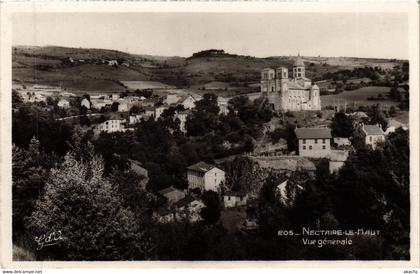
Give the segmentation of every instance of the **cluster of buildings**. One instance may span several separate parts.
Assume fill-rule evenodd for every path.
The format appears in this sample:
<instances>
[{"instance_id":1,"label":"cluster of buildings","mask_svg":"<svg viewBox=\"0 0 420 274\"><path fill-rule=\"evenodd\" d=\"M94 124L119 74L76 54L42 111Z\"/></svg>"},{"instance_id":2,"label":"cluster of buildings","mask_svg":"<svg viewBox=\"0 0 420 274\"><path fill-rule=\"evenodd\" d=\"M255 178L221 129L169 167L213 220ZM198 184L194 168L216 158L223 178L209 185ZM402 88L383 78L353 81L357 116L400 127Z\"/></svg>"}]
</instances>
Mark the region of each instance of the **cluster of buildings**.
<instances>
[{"instance_id":1,"label":"cluster of buildings","mask_svg":"<svg viewBox=\"0 0 420 274\"><path fill-rule=\"evenodd\" d=\"M19 95L22 98L23 102L30 103L42 102L46 102L48 97L59 99L58 100L57 106L62 108L66 108L70 107L70 97L75 97L76 95L72 93L62 90L62 88L57 86L41 85L27 85L12 83L12 89L16 91Z\"/></svg>"},{"instance_id":2,"label":"cluster of buildings","mask_svg":"<svg viewBox=\"0 0 420 274\"><path fill-rule=\"evenodd\" d=\"M128 119L116 119L106 121L96 127L96 131L109 133L118 132L124 132L134 125L152 117L156 120L160 118L164 111L171 107L182 106L184 110L177 110L174 115L174 119L179 119L179 128L181 132L186 133L186 124L187 118L195 107L196 102L202 99L201 96L184 93L168 93L164 99L156 97L148 98L133 96L127 96L122 98L117 94L105 95L103 94L90 96L90 100L85 98L81 101L81 105L89 109L93 108L100 109L103 107L110 106L114 103L118 103L118 112L125 113L129 112L132 107L136 106L141 109L141 113L134 113L128 114ZM218 97L219 114L226 114L229 112L228 105L228 98Z\"/></svg>"}]
</instances>

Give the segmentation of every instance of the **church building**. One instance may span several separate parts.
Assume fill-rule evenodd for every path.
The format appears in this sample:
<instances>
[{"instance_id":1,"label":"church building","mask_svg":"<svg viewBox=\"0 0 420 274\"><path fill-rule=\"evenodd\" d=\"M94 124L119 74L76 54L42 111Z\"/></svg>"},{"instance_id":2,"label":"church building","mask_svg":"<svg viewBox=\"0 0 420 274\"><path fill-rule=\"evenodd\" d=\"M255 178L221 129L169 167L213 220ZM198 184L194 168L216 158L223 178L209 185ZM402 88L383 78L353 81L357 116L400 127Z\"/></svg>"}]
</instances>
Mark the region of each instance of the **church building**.
<instances>
[{"instance_id":1,"label":"church building","mask_svg":"<svg viewBox=\"0 0 420 274\"><path fill-rule=\"evenodd\" d=\"M274 110L279 111L290 111L313 110L321 110L320 92L317 85L313 85L311 80L305 77L305 66L302 58L298 55L293 65L293 78L289 79L289 73L288 69L284 67L280 67L276 69L268 68L263 69L261 73L261 95L267 98Z\"/></svg>"}]
</instances>

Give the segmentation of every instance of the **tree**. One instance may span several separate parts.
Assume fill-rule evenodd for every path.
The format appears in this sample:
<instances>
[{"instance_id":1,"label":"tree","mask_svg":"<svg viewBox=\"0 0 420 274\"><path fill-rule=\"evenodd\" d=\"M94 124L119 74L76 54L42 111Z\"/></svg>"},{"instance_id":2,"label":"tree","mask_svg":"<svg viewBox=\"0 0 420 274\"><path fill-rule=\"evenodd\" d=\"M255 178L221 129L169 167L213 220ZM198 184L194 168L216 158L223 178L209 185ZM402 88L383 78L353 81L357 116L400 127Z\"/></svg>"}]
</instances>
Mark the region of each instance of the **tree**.
<instances>
[{"instance_id":1,"label":"tree","mask_svg":"<svg viewBox=\"0 0 420 274\"><path fill-rule=\"evenodd\" d=\"M218 193L217 193L213 191L207 191L202 194L202 199L206 207L202 209L201 214L201 216L206 223L215 223L219 220L221 208L220 201Z\"/></svg>"},{"instance_id":2,"label":"tree","mask_svg":"<svg viewBox=\"0 0 420 274\"><path fill-rule=\"evenodd\" d=\"M114 111L118 111L119 103L117 102L113 102L111 106L111 111L116 112Z\"/></svg>"},{"instance_id":3,"label":"tree","mask_svg":"<svg viewBox=\"0 0 420 274\"><path fill-rule=\"evenodd\" d=\"M332 132L334 136L341 137L348 137L352 136L353 132L353 123L351 118L347 116L344 112L339 112L334 115L332 122Z\"/></svg>"},{"instance_id":4,"label":"tree","mask_svg":"<svg viewBox=\"0 0 420 274\"><path fill-rule=\"evenodd\" d=\"M77 161L71 153L65 155L65 160L60 168L51 170L51 175L45 187L45 192L42 198L36 204L35 209L28 221L31 229L37 235L44 235L54 231L61 231L62 241L44 251L44 255L54 259L69 260L122 260L147 259L151 255L152 245L147 234L130 209L124 207L119 197L108 180L103 175L103 161L96 156L88 163Z\"/></svg>"}]
</instances>

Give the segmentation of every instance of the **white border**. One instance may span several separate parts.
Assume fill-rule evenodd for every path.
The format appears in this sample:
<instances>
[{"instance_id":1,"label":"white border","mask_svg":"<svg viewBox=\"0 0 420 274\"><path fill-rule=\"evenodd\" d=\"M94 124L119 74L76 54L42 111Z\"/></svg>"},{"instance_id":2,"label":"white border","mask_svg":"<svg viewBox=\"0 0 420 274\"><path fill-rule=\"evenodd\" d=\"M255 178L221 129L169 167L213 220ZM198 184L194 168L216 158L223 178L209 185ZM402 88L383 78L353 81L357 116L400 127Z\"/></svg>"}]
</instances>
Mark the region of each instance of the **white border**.
<instances>
[{"instance_id":1,"label":"white border","mask_svg":"<svg viewBox=\"0 0 420 274\"><path fill-rule=\"evenodd\" d=\"M419 23L418 6L416 2L392 3L349 1L345 3L290 3L268 2L171 2L78 2L74 3L60 2L2 3L0 12L1 64L0 70L1 74L0 83L1 87L0 100L1 111L0 116L0 130L1 196L1 238L1 267L14 268L98 268L120 267L127 268L137 267L148 268L216 268L282 268L345 267L419 267L419 147ZM12 262L11 223L11 91L11 67L11 15L16 12L236 12L267 12L271 13L278 12L325 12L380 12L393 13L398 12L407 13L409 20L410 102L410 142L411 156L410 160L411 182L410 188L411 200L411 261L405 261L269 261L201 262L166 262L162 261L142 262Z\"/></svg>"}]
</instances>

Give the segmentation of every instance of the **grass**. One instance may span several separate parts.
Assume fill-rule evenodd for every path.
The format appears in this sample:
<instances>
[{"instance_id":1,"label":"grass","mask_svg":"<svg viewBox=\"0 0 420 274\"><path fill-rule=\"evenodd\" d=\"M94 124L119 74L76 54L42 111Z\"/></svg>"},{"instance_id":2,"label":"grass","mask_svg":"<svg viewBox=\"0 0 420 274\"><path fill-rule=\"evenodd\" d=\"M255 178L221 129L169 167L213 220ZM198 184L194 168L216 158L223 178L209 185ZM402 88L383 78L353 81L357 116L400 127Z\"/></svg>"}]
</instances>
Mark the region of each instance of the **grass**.
<instances>
[{"instance_id":1,"label":"grass","mask_svg":"<svg viewBox=\"0 0 420 274\"><path fill-rule=\"evenodd\" d=\"M323 107L330 105L332 106L338 104L343 105L346 103L350 106L354 105L359 106L363 106L361 105L367 106L379 104L382 105L394 106L398 105L398 102L392 101L386 97L389 92L390 88L388 87L379 87L373 86L371 87L365 87L358 89L350 91L345 91L339 94L321 96L321 103ZM385 98L382 100L368 100L368 97L377 97L380 93Z\"/></svg>"},{"instance_id":2,"label":"grass","mask_svg":"<svg viewBox=\"0 0 420 274\"><path fill-rule=\"evenodd\" d=\"M13 260L16 261L35 261L36 259L34 254L28 250L23 248L16 245L13 245Z\"/></svg>"},{"instance_id":3,"label":"grass","mask_svg":"<svg viewBox=\"0 0 420 274\"><path fill-rule=\"evenodd\" d=\"M238 230L238 226L244 221L246 220L246 215L245 208L230 208L228 209L224 209L222 210L220 218L223 225L230 233L233 233Z\"/></svg>"},{"instance_id":4,"label":"grass","mask_svg":"<svg viewBox=\"0 0 420 274\"><path fill-rule=\"evenodd\" d=\"M151 89L159 89L174 88L173 86L167 85L159 82L153 81L121 81L122 83L130 89L133 90L140 89L138 90Z\"/></svg>"}]
</instances>

